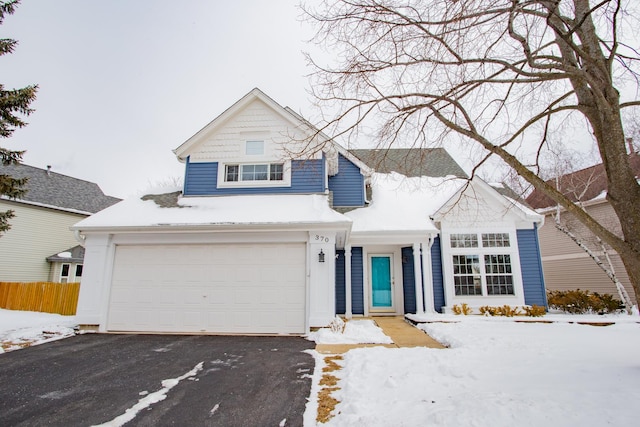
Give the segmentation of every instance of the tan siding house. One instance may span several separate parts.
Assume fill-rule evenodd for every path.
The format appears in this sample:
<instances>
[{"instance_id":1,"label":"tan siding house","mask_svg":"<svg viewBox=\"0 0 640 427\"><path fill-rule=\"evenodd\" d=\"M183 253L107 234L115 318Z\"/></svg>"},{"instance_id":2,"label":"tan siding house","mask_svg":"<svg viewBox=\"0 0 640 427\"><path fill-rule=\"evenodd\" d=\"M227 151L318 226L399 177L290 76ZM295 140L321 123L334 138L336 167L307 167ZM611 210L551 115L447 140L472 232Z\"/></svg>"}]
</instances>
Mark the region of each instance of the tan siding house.
<instances>
[{"instance_id":1,"label":"tan siding house","mask_svg":"<svg viewBox=\"0 0 640 427\"><path fill-rule=\"evenodd\" d=\"M539 232L542 260L547 290L562 290L579 289L611 294L617 297L618 293L615 286L602 269L571 239L555 227L555 216L557 212L554 202L547 196L537 190L527 197L526 202L540 213L545 214L545 225ZM621 235L620 225L615 213L605 197L607 188L605 172L601 163L560 177L549 181L575 202L580 202L587 212L603 225L616 234ZM594 235L584 225L562 210L560 214L560 221L585 243L602 261L606 261L601 247ZM613 250L609 251L616 276L624 286L632 300L635 300L635 294L620 258ZM636 176L640 176L640 155L633 153L629 155L630 166L636 171Z\"/></svg>"},{"instance_id":2,"label":"tan siding house","mask_svg":"<svg viewBox=\"0 0 640 427\"><path fill-rule=\"evenodd\" d=\"M15 217L9 220L11 227L6 233L0 235L0 282L60 281L61 262L48 262L47 258L69 250L79 244L70 227L82 219L121 200L106 196L95 183L81 180L23 164L6 166L0 164L0 174L6 174L16 178L25 177L29 179L26 185L28 191L22 199L11 200L4 197L0 198L0 211L14 210Z\"/></svg>"}]
</instances>

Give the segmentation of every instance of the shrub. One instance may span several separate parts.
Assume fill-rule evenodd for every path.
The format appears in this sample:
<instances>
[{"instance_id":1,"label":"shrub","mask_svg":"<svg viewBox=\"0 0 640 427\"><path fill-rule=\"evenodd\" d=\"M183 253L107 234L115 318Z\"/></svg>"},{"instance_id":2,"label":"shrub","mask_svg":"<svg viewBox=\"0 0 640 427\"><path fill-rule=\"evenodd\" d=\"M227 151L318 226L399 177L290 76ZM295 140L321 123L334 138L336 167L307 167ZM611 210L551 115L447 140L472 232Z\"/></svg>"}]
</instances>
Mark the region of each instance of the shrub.
<instances>
[{"instance_id":1,"label":"shrub","mask_svg":"<svg viewBox=\"0 0 640 427\"><path fill-rule=\"evenodd\" d=\"M452 307L452 310L455 315L468 315L472 313L473 309L469 307L466 303L464 303L459 306L457 304Z\"/></svg>"},{"instance_id":2,"label":"shrub","mask_svg":"<svg viewBox=\"0 0 640 427\"><path fill-rule=\"evenodd\" d=\"M497 307L485 306L483 306L479 308L480 314L487 316L488 315L492 316L496 316L498 314Z\"/></svg>"},{"instance_id":3,"label":"shrub","mask_svg":"<svg viewBox=\"0 0 640 427\"><path fill-rule=\"evenodd\" d=\"M528 306L524 306L523 308L525 312L526 315L530 317L541 317L545 315L546 311L544 307L540 306L534 304L534 305L530 307Z\"/></svg>"},{"instance_id":4,"label":"shrub","mask_svg":"<svg viewBox=\"0 0 640 427\"><path fill-rule=\"evenodd\" d=\"M508 305L504 305L501 307L497 307L496 310L497 314L503 316L507 317L511 317L516 316L520 314L520 312L518 308L512 308Z\"/></svg>"},{"instance_id":5,"label":"shrub","mask_svg":"<svg viewBox=\"0 0 640 427\"><path fill-rule=\"evenodd\" d=\"M591 313L604 314L616 312L623 308L620 301L616 299L610 294L601 294L593 292L579 290L559 291L548 291L547 295L549 307L573 314L580 314Z\"/></svg>"}]
</instances>

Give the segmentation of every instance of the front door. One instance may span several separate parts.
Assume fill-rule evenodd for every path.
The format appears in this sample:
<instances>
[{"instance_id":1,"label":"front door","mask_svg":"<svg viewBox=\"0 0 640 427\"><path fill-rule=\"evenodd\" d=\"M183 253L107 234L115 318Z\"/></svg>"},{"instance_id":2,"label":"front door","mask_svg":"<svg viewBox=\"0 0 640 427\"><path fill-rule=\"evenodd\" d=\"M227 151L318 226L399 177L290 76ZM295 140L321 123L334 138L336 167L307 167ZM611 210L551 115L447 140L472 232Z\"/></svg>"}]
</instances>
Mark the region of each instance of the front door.
<instances>
[{"instance_id":1,"label":"front door","mask_svg":"<svg viewBox=\"0 0 640 427\"><path fill-rule=\"evenodd\" d=\"M371 287L371 311L393 311L393 292L392 255L382 254L380 255L370 255Z\"/></svg>"}]
</instances>

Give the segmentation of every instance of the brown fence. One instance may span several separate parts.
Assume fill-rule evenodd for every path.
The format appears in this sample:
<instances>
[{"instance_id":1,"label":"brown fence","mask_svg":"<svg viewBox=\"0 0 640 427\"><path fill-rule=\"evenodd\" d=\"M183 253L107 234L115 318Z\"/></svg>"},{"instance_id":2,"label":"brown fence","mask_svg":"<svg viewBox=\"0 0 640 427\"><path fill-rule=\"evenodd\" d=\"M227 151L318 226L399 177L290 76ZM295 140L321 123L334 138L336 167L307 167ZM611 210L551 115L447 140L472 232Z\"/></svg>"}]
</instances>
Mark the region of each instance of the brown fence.
<instances>
[{"instance_id":1,"label":"brown fence","mask_svg":"<svg viewBox=\"0 0 640 427\"><path fill-rule=\"evenodd\" d=\"M14 310L33 311L51 313L56 313L64 315L75 315L76 311L80 286L80 283L64 283L42 282L24 283L0 282L0 308Z\"/></svg>"}]
</instances>

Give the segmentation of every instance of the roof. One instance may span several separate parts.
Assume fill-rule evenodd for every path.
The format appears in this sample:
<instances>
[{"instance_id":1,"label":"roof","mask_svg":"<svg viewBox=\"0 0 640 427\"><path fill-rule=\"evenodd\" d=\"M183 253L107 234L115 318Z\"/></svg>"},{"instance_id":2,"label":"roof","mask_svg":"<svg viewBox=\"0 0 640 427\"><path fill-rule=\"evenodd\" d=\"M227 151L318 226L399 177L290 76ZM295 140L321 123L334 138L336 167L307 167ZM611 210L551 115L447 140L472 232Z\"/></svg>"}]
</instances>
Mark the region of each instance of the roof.
<instances>
[{"instance_id":1,"label":"roof","mask_svg":"<svg viewBox=\"0 0 640 427\"><path fill-rule=\"evenodd\" d=\"M368 207L358 208L344 214L353 220L352 234L383 232L406 233L437 233L438 229L429 217L435 212L469 181L465 179L450 177L407 177L401 174L393 172L388 174L376 173L371 177L372 201Z\"/></svg>"},{"instance_id":2,"label":"roof","mask_svg":"<svg viewBox=\"0 0 640 427\"><path fill-rule=\"evenodd\" d=\"M17 178L29 178L25 187L28 191L16 201L21 201L66 210L76 211L91 214L104 209L120 201L121 199L105 195L97 184L24 164L10 165L4 165L0 163L0 174L8 175Z\"/></svg>"},{"instance_id":3,"label":"roof","mask_svg":"<svg viewBox=\"0 0 640 427\"><path fill-rule=\"evenodd\" d=\"M84 258L85 248L79 245L68 249L59 253L50 256L45 259L49 262L54 262L77 263L82 263Z\"/></svg>"},{"instance_id":4,"label":"roof","mask_svg":"<svg viewBox=\"0 0 640 427\"><path fill-rule=\"evenodd\" d=\"M350 220L329 207L327 195L252 195L213 197L181 197L177 192L161 195L151 195L129 198L75 224L72 229L84 231L92 230L97 231L119 229L123 230L154 229L215 230L239 228L274 228L293 229L297 227L320 226L324 224L334 226L340 225L344 228L350 228Z\"/></svg>"},{"instance_id":5,"label":"roof","mask_svg":"<svg viewBox=\"0 0 640 427\"><path fill-rule=\"evenodd\" d=\"M600 196L607 191L607 179L604 165L601 163L596 165L563 175L558 178L556 187L556 178L550 179L545 182L557 188L573 202L584 202L592 200ZM535 209L541 209L557 205L555 201L538 189L534 189L534 191L526 198L526 202ZM629 160L632 170L636 173L636 177L640 177L640 154L634 153L629 156Z\"/></svg>"},{"instance_id":6,"label":"roof","mask_svg":"<svg viewBox=\"0 0 640 427\"><path fill-rule=\"evenodd\" d=\"M467 174L463 170L444 148L411 148L407 149L358 149L350 150L350 152L360 159L370 167L379 173L387 173L396 172L407 177L418 177L422 176L435 177L440 177L453 176L461 178L468 178Z\"/></svg>"}]
</instances>

